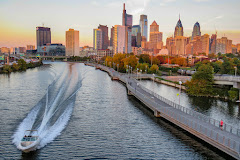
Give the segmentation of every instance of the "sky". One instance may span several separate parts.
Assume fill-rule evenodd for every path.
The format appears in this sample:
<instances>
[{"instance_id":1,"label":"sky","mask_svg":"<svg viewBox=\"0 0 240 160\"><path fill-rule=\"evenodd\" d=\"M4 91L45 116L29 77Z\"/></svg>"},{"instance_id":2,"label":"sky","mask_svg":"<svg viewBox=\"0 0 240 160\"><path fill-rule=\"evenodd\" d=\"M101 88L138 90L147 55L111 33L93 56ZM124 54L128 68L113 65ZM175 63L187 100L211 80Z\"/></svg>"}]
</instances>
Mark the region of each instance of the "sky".
<instances>
[{"instance_id":1,"label":"sky","mask_svg":"<svg viewBox=\"0 0 240 160\"><path fill-rule=\"evenodd\" d=\"M109 37L110 35L110 28L115 25L122 25L122 17L123 3L126 3L126 7L127 13L133 15L133 24L135 25L139 24L140 15L144 14L148 16L148 26L155 20L159 25L160 32L163 32L163 41L165 42L167 37L172 36L180 14L181 19L184 29L184 36L191 36L194 24L198 21L200 23L202 35L206 33L210 35L217 31L218 35L218 38L225 36L232 40L234 44L240 43L240 0L124 0L126 1L120 0L0 0L0 47L17 47L29 45L36 45L36 27L41 26L50 27L51 29L52 43L61 43L65 45L65 32L70 28L80 31L80 46L93 45L93 29L98 27L99 24L106 25L109 27Z\"/></svg>"}]
</instances>

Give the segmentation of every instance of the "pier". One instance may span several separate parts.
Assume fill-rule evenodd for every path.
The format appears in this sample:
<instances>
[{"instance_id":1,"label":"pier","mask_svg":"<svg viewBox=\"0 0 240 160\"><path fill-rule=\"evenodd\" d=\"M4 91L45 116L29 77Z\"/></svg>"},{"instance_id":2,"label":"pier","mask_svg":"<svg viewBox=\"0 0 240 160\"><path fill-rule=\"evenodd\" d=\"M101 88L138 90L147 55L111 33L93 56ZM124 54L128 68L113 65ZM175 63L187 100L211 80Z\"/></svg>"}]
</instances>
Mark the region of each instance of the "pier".
<instances>
[{"instance_id":1,"label":"pier","mask_svg":"<svg viewBox=\"0 0 240 160\"><path fill-rule=\"evenodd\" d=\"M127 92L128 90L128 95L131 95L135 97L151 110L153 111L155 117L159 117L163 118L168 121L183 129L202 140L211 145L230 156L236 159L240 159L240 130L228 124L224 124L222 129L219 127L220 121L211 118L195 111L191 109L186 108L159 95L139 84L137 80L129 75L128 74L120 73L111 68L101 65L88 63L87 65L95 67L99 69L108 73L112 80L118 80L126 84Z\"/></svg>"}]
</instances>

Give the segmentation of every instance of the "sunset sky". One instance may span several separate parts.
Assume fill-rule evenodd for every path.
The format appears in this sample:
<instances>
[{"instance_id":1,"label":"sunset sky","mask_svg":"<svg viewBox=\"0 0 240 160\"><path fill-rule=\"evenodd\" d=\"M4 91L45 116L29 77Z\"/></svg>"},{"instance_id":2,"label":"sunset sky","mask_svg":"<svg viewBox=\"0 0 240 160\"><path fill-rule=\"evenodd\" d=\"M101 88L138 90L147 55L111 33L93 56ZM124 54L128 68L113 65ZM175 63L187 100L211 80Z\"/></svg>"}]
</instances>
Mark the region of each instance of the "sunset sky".
<instances>
[{"instance_id":1,"label":"sunset sky","mask_svg":"<svg viewBox=\"0 0 240 160\"><path fill-rule=\"evenodd\" d=\"M122 15L123 3L126 3L126 7L127 13L133 15L133 25L139 24L140 14L147 14L149 26L155 19L159 26L160 31L163 32L163 41L165 42L166 38L173 35L174 29L180 14L182 23L184 28L184 36L190 36L194 25L197 20L200 24L202 34L207 33L211 35L213 33L217 30L219 39L220 38L225 35L230 39L232 39L234 44L240 43L240 0L127 0L125 1L119 0L44 0L0 0L0 47L12 47L25 46L28 44L36 45L36 27L44 25L51 28L52 43L63 43L65 46L65 31L72 28L80 31L80 46L88 45L92 47L93 31L100 24L109 26L109 37L110 35L110 28L114 25L121 25L122 21Z\"/></svg>"}]
</instances>

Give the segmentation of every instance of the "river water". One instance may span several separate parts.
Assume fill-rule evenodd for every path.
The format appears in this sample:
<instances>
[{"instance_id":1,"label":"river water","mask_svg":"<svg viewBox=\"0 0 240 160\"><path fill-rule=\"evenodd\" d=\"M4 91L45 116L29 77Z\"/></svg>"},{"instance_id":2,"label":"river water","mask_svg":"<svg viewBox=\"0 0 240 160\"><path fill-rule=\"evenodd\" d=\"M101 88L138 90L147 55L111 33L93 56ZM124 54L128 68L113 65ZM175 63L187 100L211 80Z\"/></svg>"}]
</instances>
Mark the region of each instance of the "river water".
<instances>
[{"instance_id":1,"label":"river water","mask_svg":"<svg viewBox=\"0 0 240 160\"><path fill-rule=\"evenodd\" d=\"M12 73L9 75L0 75L0 159L184 159L224 159L221 155L210 149L208 145L202 144L197 141L182 130L173 126L165 121L154 117L140 102L133 97L127 95L126 89L124 85L116 81L112 81L106 73L78 63L50 62L43 62L46 64L38 68L30 69L25 72ZM26 129L38 129L40 133L41 141L37 151L26 154L17 149L17 146ZM201 110L210 115L215 113L213 103L204 102L211 106ZM237 110L234 105L231 113L232 117L238 117ZM184 98L181 103L192 103L190 99ZM170 89L167 89L165 95L169 94ZM148 86L152 85L148 82L144 82ZM228 111L223 107L224 113Z\"/></svg>"}]
</instances>

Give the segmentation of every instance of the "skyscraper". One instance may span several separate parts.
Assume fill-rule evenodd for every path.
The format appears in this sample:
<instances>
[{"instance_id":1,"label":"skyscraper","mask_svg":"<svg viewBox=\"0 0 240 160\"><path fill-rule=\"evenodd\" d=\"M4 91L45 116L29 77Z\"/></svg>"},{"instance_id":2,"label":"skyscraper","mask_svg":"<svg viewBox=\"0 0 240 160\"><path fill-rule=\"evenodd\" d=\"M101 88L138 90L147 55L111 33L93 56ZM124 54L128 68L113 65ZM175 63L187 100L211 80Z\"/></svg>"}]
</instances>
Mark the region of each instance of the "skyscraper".
<instances>
[{"instance_id":1,"label":"skyscraper","mask_svg":"<svg viewBox=\"0 0 240 160\"><path fill-rule=\"evenodd\" d=\"M162 36L162 32L159 32L159 25L155 22L157 21L153 21L153 22L150 26L150 48L148 49L161 49L162 47L162 43L160 45L160 42L162 42Z\"/></svg>"},{"instance_id":2,"label":"skyscraper","mask_svg":"<svg viewBox=\"0 0 240 160\"><path fill-rule=\"evenodd\" d=\"M102 47L101 48L105 50L106 49L108 48L109 44L108 29L108 27L103 25L99 25L98 28L99 29L101 29L102 33Z\"/></svg>"},{"instance_id":3,"label":"skyscraper","mask_svg":"<svg viewBox=\"0 0 240 160\"><path fill-rule=\"evenodd\" d=\"M210 41L210 45L209 43L210 47L209 46L210 50L209 48L210 52L211 53L212 53L216 54L216 50L217 40L217 34L212 34Z\"/></svg>"},{"instance_id":4,"label":"skyscraper","mask_svg":"<svg viewBox=\"0 0 240 160\"><path fill-rule=\"evenodd\" d=\"M192 40L195 38L193 37L200 36L201 36L200 25L198 22L196 22L193 28L192 36Z\"/></svg>"},{"instance_id":5,"label":"skyscraper","mask_svg":"<svg viewBox=\"0 0 240 160\"><path fill-rule=\"evenodd\" d=\"M209 53L209 37L211 37L207 34L203 34L205 35L201 36L202 49L202 53L206 53L207 57Z\"/></svg>"},{"instance_id":6,"label":"skyscraper","mask_svg":"<svg viewBox=\"0 0 240 160\"><path fill-rule=\"evenodd\" d=\"M113 42L114 34L114 26L112 26L111 31L110 44L110 46L113 46Z\"/></svg>"},{"instance_id":7,"label":"skyscraper","mask_svg":"<svg viewBox=\"0 0 240 160\"><path fill-rule=\"evenodd\" d=\"M66 56L77 56L81 55L79 53L79 31L72 29L68 29L70 30L66 31Z\"/></svg>"},{"instance_id":8,"label":"skyscraper","mask_svg":"<svg viewBox=\"0 0 240 160\"><path fill-rule=\"evenodd\" d=\"M180 15L179 18L179 19L177 23L175 28L174 37L181 36L183 36L184 32L183 31L183 27L180 19Z\"/></svg>"},{"instance_id":9,"label":"skyscraper","mask_svg":"<svg viewBox=\"0 0 240 160\"><path fill-rule=\"evenodd\" d=\"M122 25L125 26L131 27L130 28L131 30L132 27L132 19L133 21L132 15L126 13L125 4L124 2L123 7L122 21Z\"/></svg>"},{"instance_id":10,"label":"skyscraper","mask_svg":"<svg viewBox=\"0 0 240 160\"><path fill-rule=\"evenodd\" d=\"M141 29L140 25L134 25L132 28L132 36L136 36L135 37L136 40L135 45L131 45L137 47L141 47Z\"/></svg>"},{"instance_id":11,"label":"skyscraper","mask_svg":"<svg viewBox=\"0 0 240 160\"><path fill-rule=\"evenodd\" d=\"M36 27L36 35L37 47L38 51L40 47L48 43L51 43L51 29L47 27Z\"/></svg>"},{"instance_id":12,"label":"skyscraper","mask_svg":"<svg viewBox=\"0 0 240 160\"><path fill-rule=\"evenodd\" d=\"M143 36L146 38L147 41L148 37L148 24L147 15L140 15L140 20L141 34Z\"/></svg>"},{"instance_id":13,"label":"skyscraper","mask_svg":"<svg viewBox=\"0 0 240 160\"><path fill-rule=\"evenodd\" d=\"M103 33L101 29L93 29L93 47L95 50L104 49L102 48L103 44L102 46L103 38L102 37Z\"/></svg>"},{"instance_id":14,"label":"skyscraper","mask_svg":"<svg viewBox=\"0 0 240 160\"><path fill-rule=\"evenodd\" d=\"M128 28L127 26L117 25L115 25L114 28L114 33L113 44L113 48L114 54L119 53L130 53L131 51L131 33Z\"/></svg>"}]
</instances>

